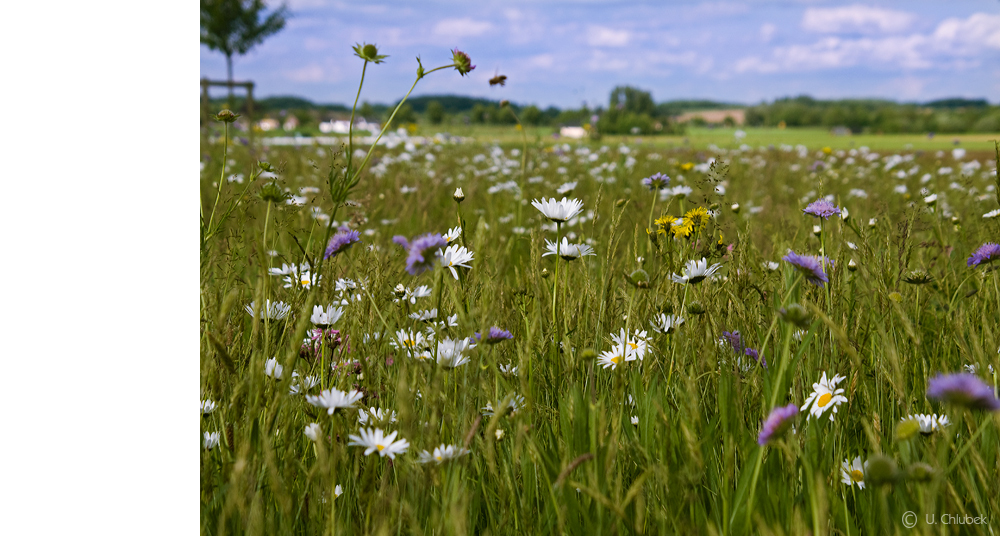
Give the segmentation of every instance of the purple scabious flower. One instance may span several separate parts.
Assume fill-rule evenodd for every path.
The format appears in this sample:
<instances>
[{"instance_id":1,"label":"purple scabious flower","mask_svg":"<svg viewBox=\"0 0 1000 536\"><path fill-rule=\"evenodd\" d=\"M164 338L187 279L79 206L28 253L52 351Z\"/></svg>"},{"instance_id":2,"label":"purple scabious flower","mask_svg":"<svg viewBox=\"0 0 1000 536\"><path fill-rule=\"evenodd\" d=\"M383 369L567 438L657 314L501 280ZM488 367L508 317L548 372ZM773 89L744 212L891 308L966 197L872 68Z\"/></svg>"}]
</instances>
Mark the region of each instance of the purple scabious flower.
<instances>
[{"instance_id":1,"label":"purple scabious flower","mask_svg":"<svg viewBox=\"0 0 1000 536\"><path fill-rule=\"evenodd\" d=\"M744 349L744 355L748 356L760 363L762 367L766 369L767 365L766 359L760 356L757 350L748 347Z\"/></svg>"},{"instance_id":2,"label":"purple scabious flower","mask_svg":"<svg viewBox=\"0 0 1000 536\"><path fill-rule=\"evenodd\" d=\"M347 226L341 226L335 234L331 238L326 249L324 257L325 260L330 258L345 250L353 244L360 241L360 235L358 231L349 229Z\"/></svg>"},{"instance_id":3,"label":"purple scabious flower","mask_svg":"<svg viewBox=\"0 0 1000 536\"><path fill-rule=\"evenodd\" d=\"M839 215L841 212L840 208L834 205L829 201L824 198L822 198L808 205L803 211L806 214L827 219L833 215Z\"/></svg>"},{"instance_id":4,"label":"purple scabious flower","mask_svg":"<svg viewBox=\"0 0 1000 536\"><path fill-rule=\"evenodd\" d=\"M1000 259L1000 244L989 242L983 245L973 253L967 261L967 266L977 266L981 264L987 264L999 259Z\"/></svg>"},{"instance_id":5,"label":"purple scabious flower","mask_svg":"<svg viewBox=\"0 0 1000 536\"><path fill-rule=\"evenodd\" d=\"M790 404L786 406L773 409L762 425L758 440L758 444L762 446L780 438L791 426L792 420L799 412L799 408L794 404Z\"/></svg>"},{"instance_id":6,"label":"purple scabious flower","mask_svg":"<svg viewBox=\"0 0 1000 536\"><path fill-rule=\"evenodd\" d=\"M731 332L723 331L721 340L725 343L728 343L735 352L740 353L744 351L741 334L737 331Z\"/></svg>"},{"instance_id":7,"label":"purple scabious flower","mask_svg":"<svg viewBox=\"0 0 1000 536\"><path fill-rule=\"evenodd\" d=\"M476 66L471 64L471 58L465 53L456 48L452 50L453 56L453 61L455 69L459 71L460 75L463 76L475 69Z\"/></svg>"},{"instance_id":8,"label":"purple scabious flower","mask_svg":"<svg viewBox=\"0 0 1000 536\"><path fill-rule=\"evenodd\" d=\"M641 180L641 183L650 190L660 190L668 186L670 181L670 177L661 173L656 173L651 176Z\"/></svg>"},{"instance_id":9,"label":"purple scabious flower","mask_svg":"<svg viewBox=\"0 0 1000 536\"><path fill-rule=\"evenodd\" d=\"M975 375L967 373L957 373L959 374L940 375L930 379L926 394L930 398L940 399L953 404L964 406L971 409L977 409L993 411L1000 411L1000 402L990 387Z\"/></svg>"},{"instance_id":10,"label":"purple scabious flower","mask_svg":"<svg viewBox=\"0 0 1000 536\"><path fill-rule=\"evenodd\" d=\"M424 235L416 237L410 242L405 237L397 235L392 240L407 250L406 269L408 273L415 276L434 267L436 259L435 252L448 245L447 241L441 234L429 233Z\"/></svg>"},{"instance_id":11,"label":"purple scabious flower","mask_svg":"<svg viewBox=\"0 0 1000 536\"><path fill-rule=\"evenodd\" d=\"M489 344L495 344L503 341L512 339L513 335L509 331L493 326L488 331L485 342Z\"/></svg>"},{"instance_id":12,"label":"purple scabious flower","mask_svg":"<svg viewBox=\"0 0 1000 536\"><path fill-rule=\"evenodd\" d=\"M832 267L833 261L828 258L822 257L815 257L797 254L793 251L789 250L788 254L781 259L792 264L795 268L804 273L806 279L812 283L822 287L825 283L829 282L828 276L823 269L824 262Z\"/></svg>"}]
</instances>

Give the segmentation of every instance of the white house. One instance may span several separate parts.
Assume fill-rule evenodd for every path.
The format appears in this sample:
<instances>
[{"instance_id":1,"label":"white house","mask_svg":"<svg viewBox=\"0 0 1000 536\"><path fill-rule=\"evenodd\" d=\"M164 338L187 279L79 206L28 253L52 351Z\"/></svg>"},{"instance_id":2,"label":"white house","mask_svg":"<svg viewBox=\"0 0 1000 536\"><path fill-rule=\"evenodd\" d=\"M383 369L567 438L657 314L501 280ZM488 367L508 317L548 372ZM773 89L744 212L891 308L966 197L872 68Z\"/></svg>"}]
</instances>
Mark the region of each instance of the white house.
<instances>
[{"instance_id":1,"label":"white house","mask_svg":"<svg viewBox=\"0 0 1000 536\"><path fill-rule=\"evenodd\" d=\"M343 120L335 120L337 121L322 122L319 126L320 131L325 134L330 133L346 134L349 132L350 122ZM363 118L355 122L355 131L367 131L373 133L379 132L382 129L378 123L369 123Z\"/></svg>"}]
</instances>

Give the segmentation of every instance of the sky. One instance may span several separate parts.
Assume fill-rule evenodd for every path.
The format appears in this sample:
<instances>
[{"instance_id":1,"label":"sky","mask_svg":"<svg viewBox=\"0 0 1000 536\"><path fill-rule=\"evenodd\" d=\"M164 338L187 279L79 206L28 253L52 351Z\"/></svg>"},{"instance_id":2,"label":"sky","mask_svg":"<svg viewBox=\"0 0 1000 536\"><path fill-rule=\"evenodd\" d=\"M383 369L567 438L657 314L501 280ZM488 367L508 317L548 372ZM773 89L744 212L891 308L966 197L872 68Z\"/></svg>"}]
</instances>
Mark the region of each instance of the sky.
<instances>
[{"instance_id":1,"label":"sky","mask_svg":"<svg viewBox=\"0 0 1000 536\"><path fill-rule=\"evenodd\" d=\"M373 1L289 0L290 17L284 30L233 62L235 79L256 81L256 96L294 95L325 103L349 103L355 95L362 65L350 48L357 43L375 43L389 59L367 71L362 100L387 103L397 101L412 84L418 55L427 67L450 63L450 48L458 47L469 54L477 68L464 79L453 71L435 73L420 82L412 95L457 94L562 108L606 104L613 87L629 84L651 92L655 101L695 98L750 104L803 93L819 98L885 98L901 101L923 101L947 97L987 98L996 103L1000 94L1000 0L841 2L797 0L737 2L554 1ZM225 79L225 56L201 45L200 75L214 79ZM507 87L490 88L487 80L498 73L508 75Z\"/></svg>"}]
</instances>

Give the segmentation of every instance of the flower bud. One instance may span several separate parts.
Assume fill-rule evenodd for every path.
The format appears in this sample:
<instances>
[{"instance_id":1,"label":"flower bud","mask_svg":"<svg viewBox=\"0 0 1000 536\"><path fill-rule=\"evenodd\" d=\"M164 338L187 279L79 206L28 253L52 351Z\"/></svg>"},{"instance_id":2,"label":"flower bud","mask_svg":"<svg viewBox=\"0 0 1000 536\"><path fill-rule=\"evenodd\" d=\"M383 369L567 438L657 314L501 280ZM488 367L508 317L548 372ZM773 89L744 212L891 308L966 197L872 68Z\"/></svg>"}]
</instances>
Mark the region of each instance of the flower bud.
<instances>
[{"instance_id":1,"label":"flower bud","mask_svg":"<svg viewBox=\"0 0 1000 536\"><path fill-rule=\"evenodd\" d=\"M454 200L458 203L460 203L465 200L465 195L461 187L457 187L455 191L453 196Z\"/></svg>"},{"instance_id":2,"label":"flower bud","mask_svg":"<svg viewBox=\"0 0 1000 536\"><path fill-rule=\"evenodd\" d=\"M876 226L877 221L876 218L870 218L868 224L869 227L871 228L875 228Z\"/></svg>"},{"instance_id":3,"label":"flower bud","mask_svg":"<svg viewBox=\"0 0 1000 536\"><path fill-rule=\"evenodd\" d=\"M852 272L856 271L858 267L856 263L853 259L850 259L849 263L848 264L848 270Z\"/></svg>"},{"instance_id":4,"label":"flower bud","mask_svg":"<svg viewBox=\"0 0 1000 536\"><path fill-rule=\"evenodd\" d=\"M895 436L897 441L906 441L917 435L920 431L920 427L919 422L915 419L909 419L901 421L896 427Z\"/></svg>"},{"instance_id":5,"label":"flower bud","mask_svg":"<svg viewBox=\"0 0 1000 536\"><path fill-rule=\"evenodd\" d=\"M733 203L730 208L733 212L738 214L740 211L740 207L739 203Z\"/></svg>"},{"instance_id":6,"label":"flower bud","mask_svg":"<svg viewBox=\"0 0 1000 536\"><path fill-rule=\"evenodd\" d=\"M793 303L784 308L779 309L779 314L782 320L803 329L807 328L811 324L812 320L811 314L801 304Z\"/></svg>"},{"instance_id":7,"label":"flower bud","mask_svg":"<svg viewBox=\"0 0 1000 536\"><path fill-rule=\"evenodd\" d=\"M903 278L904 282L915 285L921 285L929 283L933 280L933 276L926 271L917 269L909 272Z\"/></svg>"},{"instance_id":8,"label":"flower bud","mask_svg":"<svg viewBox=\"0 0 1000 536\"><path fill-rule=\"evenodd\" d=\"M463 76L475 69L475 65L472 65L470 57L465 53L457 49L452 49L454 68Z\"/></svg>"},{"instance_id":9,"label":"flower bud","mask_svg":"<svg viewBox=\"0 0 1000 536\"><path fill-rule=\"evenodd\" d=\"M499 106L501 108L503 108L509 105L509 100L508 100L505 99L500 101Z\"/></svg>"},{"instance_id":10,"label":"flower bud","mask_svg":"<svg viewBox=\"0 0 1000 536\"><path fill-rule=\"evenodd\" d=\"M227 123L232 123L236 121L241 115L226 109L224 109L214 116L214 119L217 121Z\"/></svg>"},{"instance_id":11,"label":"flower bud","mask_svg":"<svg viewBox=\"0 0 1000 536\"><path fill-rule=\"evenodd\" d=\"M813 234L818 237L820 236L822 232L822 228L818 225L814 225L813 228Z\"/></svg>"},{"instance_id":12,"label":"flower bud","mask_svg":"<svg viewBox=\"0 0 1000 536\"><path fill-rule=\"evenodd\" d=\"M593 349L588 347L583 350L580 354L580 359L584 361L595 359L597 358L597 352Z\"/></svg>"},{"instance_id":13,"label":"flower bud","mask_svg":"<svg viewBox=\"0 0 1000 536\"><path fill-rule=\"evenodd\" d=\"M934 477L935 471L933 467L923 462L918 462L913 464L907 469L908 477L911 480L919 482L929 482Z\"/></svg>"},{"instance_id":14,"label":"flower bud","mask_svg":"<svg viewBox=\"0 0 1000 536\"><path fill-rule=\"evenodd\" d=\"M373 44L356 44L353 48L356 56L367 61L377 64L382 63L384 59L389 56L383 55L379 55L378 52L377 46Z\"/></svg>"},{"instance_id":15,"label":"flower bud","mask_svg":"<svg viewBox=\"0 0 1000 536\"><path fill-rule=\"evenodd\" d=\"M283 203L288 197L288 195L276 182L272 181L262 187L259 193L260 198L265 201L277 203Z\"/></svg>"},{"instance_id":16,"label":"flower bud","mask_svg":"<svg viewBox=\"0 0 1000 536\"><path fill-rule=\"evenodd\" d=\"M849 220L850 216L848 209L844 206L841 210L841 212L840 216L842 220L846 222Z\"/></svg>"},{"instance_id":17,"label":"flower bud","mask_svg":"<svg viewBox=\"0 0 1000 536\"><path fill-rule=\"evenodd\" d=\"M703 315L706 311L700 302L694 301L688 305L686 309L689 314L698 315Z\"/></svg>"},{"instance_id":18,"label":"flower bud","mask_svg":"<svg viewBox=\"0 0 1000 536\"><path fill-rule=\"evenodd\" d=\"M897 481L900 475L896 462L892 458L882 455L874 455L868 459L865 472L866 481L871 484L877 486L883 484L891 484Z\"/></svg>"},{"instance_id":19,"label":"flower bud","mask_svg":"<svg viewBox=\"0 0 1000 536\"><path fill-rule=\"evenodd\" d=\"M270 163L266 162L258 162L258 166L262 171L269 172L273 172L275 171L273 167Z\"/></svg>"},{"instance_id":20,"label":"flower bud","mask_svg":"<svg viewBox=\"0 0 1000 536\"><path fill-rule=\"evenodd\" d=\"M543 269L541 272L541 276L543 279L547 279L549 277L550 273L547 268L543 268Z\"/></svg>"},{"instance_id":21,"label":"flower bud","mask_svg":"<svg viewBox=\"0 0 1000 536\"><path fill-rule=\"evenodd\" d=\"M401 299L406 293L406 288L401 284L397 284L393 291L396 297Z\"/></svg>"},{"instance_id":22,"label":"flower bud","mask_svg":"<svg viewBox=\"0 0 1000 536\"><path fill-rule=\"evenodd\" d=\"M650 286L648 273L641 269L639 269L626 276L626 280L635 287L642 289L646 289Z\"/></svg>"}]
</instances>

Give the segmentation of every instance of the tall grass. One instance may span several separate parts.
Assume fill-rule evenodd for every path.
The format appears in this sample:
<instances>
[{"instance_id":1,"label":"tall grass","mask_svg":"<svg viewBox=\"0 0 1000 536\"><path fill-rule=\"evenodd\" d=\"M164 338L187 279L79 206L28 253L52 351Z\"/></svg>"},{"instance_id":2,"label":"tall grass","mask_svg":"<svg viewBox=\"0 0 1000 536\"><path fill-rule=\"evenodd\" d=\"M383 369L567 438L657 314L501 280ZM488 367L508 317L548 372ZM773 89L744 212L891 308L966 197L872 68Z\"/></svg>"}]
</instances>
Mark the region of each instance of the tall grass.
<instances>
[{"instance_id":1,"label":"tall grass","mask_svg":"<svg viewBox=\"0 0 1000 536\"><path fill-rule=\"evenodd\" d=\"M906 534L901 518L907 510L919 514L918 532L987 534L1000 523L999 415L934 404L925 395L929 377L973 365L995 389L1000 341L1000 292L995 264L968 268L965 259L983 243L1000 239L1000 219L981 216L997 207L993 155L967 154L965 169L949 155L922 154L887 170L887 154L866 158L864 152L800 153L766 148L703 153L677 149L541 141L505 146L406 139L393 148L378 146L355 188L334 205L327 190L352 156L317 148L277 149L206 145L201 195L209 213L218 190L220 207L234 207L202 249L202 397L218 402L218 409L202 417L203 432L220 432L220 446L202 451L201 514L204 534L691 534ZM365 395L358 407L396 411L398 421L379 425L410 441L409 451L390 460L346 444L359 431L358 409L338 409L332 416L289 391L293 372L322 378L320 388L359 389ZM457 326L438 330L439 337L468 337L495 325L513 332L513 340L473 348L470 363L450 370L412 357L389 344L397 329L425 327L408 314L439 305L438 319L457 314ZM458 281L442 268L413 277L391 236L445 231L457 221L452 191L462 186L463 240L476 258ZM794 432L765 447L757 446L760 425L774 405L802 404L823 372L843 375L846 399L833 419L797 417ZM578 181L570 196L584 200L584 217L561 226L559 234L593 244L597 255L561 264L556 287L554 256L540 256L556 229L528 204L570 181ZM638 182L658 171L694 189L690 195L657 202L655 216L702 206L717 212L705 229L686 239L646 233L653 195ZM806 283L782 257L789 250L817 255L821 246L804 205L826 194L851 213L847 221L834 217L824 224L825 253L835 261L826 288ZM362 231L362 242L322 264L318 285L286 287L268 268L309 260L316 268L330 230L341 224ZM299 357L313 306L345 302L336 326L344 343L318 360ZM881 454L894 460L902 477L892 484L853 486L840 482L843 460ZM648 329L649 349L643 360L604 370L596 357L610 346L610 333ZM953 424L928 436L896 437L897 423L915 413L948 414ZM687 260L704 258L723 265L716 277L692 286L670 281ZM471 454L443 464L418 464L417 453L444 443L468 446ZM257 161L270 161L278 188L306 198L301 206L259 197L267 182ZM722 331L736 331L767 360L766 368L718 343ZM243 309L269 300L291 304L288 317L264 322ZM652 333L649 322L659 312L679 314L687 321L671 335ZM926 525L926 514L989 517L986 525ZM796 302L811 313L803 330L780 319L778 310ZM432 286L433 297L399 302L394 287ZM281 381L265 375L265 360L274 357L284 368ZM927 270L933 281L917 286L903 281L915 269ZM487 403L498 410L522 395L518 410L483 415ZM315 421L323 432L315 443L302 432ZM928 479L914 478L917 461L933 468ZM935 207L923 202L920 188L940 194ZM629 284L640 267L648 274L649 285ZM358 289L337 291L337 279L356 280ZM489 189L513 179L518 187L489 194ZM517 375L502 374L500 366L517 365ZM712 157L718 165L689 168ZM227 181L236 172L245 184Z\"/></svg>"}]
</instances>

